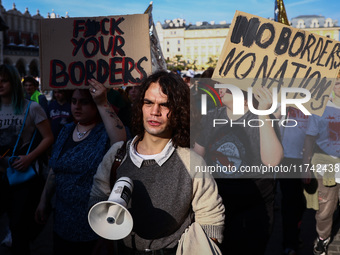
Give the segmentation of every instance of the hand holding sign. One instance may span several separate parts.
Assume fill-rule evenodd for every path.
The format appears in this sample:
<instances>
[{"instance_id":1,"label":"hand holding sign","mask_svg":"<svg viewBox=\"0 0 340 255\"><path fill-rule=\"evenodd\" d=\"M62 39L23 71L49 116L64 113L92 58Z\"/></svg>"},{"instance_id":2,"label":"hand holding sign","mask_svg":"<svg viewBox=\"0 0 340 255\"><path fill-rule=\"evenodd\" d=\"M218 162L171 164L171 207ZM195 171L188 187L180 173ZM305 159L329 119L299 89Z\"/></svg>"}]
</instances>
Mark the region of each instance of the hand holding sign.
<instances>
[{"instance_id":1,"label":"hand holding sign","mask_svg":"<svg viewBox=\"0 0 340 255\"><path fill-rule=\"evenodd\" d=\"M254 95L256 99L259 103L258 108L258 110L266 110L270 109L271 106L273 102L272 98L272 94L270 90L268 88L264 87L260 88L259 88L254 91Z\"/></svg>"},{"instance_id":2,"label":"hand holding sign","mask_svg":"<svg viewBox=\"0 0 340 255\"><path fill-rule=\"evenodd\" d=\"M97 106L98 105L103 105L107 103L107 90L105 86L96 80L92 78L93 79L88 80L89 83L91 87L89 89L93 99Z\"/></svg>"}]
</instances>

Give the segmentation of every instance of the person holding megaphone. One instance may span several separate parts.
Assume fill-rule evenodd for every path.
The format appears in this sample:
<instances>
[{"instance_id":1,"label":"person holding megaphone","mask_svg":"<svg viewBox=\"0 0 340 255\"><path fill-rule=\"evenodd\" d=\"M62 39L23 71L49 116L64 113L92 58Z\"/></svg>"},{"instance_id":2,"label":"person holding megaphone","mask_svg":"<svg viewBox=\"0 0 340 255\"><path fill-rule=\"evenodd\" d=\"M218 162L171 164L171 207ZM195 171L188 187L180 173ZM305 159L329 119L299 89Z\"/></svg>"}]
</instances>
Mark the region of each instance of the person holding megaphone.
<instances>
[{"instance_id":1,"label":"person holding megaphone","mask_svg":"<svg viewBox=\"0 0 340 255\"><path fill-rule=\"evenodd\" d=\"M63 255L68 254L91 254L94 246L99 237L94 233L88 224L87 219L87 207L94 174L96 173L97 168L103 157L113 143L127 139L124 126L113 110L107 99L107 90L103 85L94 79L89 79L89 89L77 89L73 91L71 102L71 111L74 119L74 123L66 124L59 134L58 138L53 148L51 158L49 163L51 168L46 183L40 202L36 211L36 221L40 223L45 223L47 219L49 204L54 193L55 193L55 203L53 229L54 234L53 241L54 246L53 250L55 254Z\"/></svg>"},{"instance_id":2,"label":"person holding megaphone","mask_svg":"<svg viewBox=\"0 0 340 255\"><path fill-rule=\"evenodd\" d=\"M175 74L164 71L158 71L147 78L140 86L141 96L134 105L132 123L136 136L126 144L126 155L116 172L116 178L120 181L125 178L132 181L133 189L130 203L126 206L129 212L121 223L106 224L98 233L120 232L120 224L130 220L129 215L131 214L133 221L132 231L122 240L118 242L118 254L176 254L204 254L192 250L188 253L185 249L201 249L203 243L207 245L203 249L210 249L210 246L222 241L222 234L224 226L224 207L221 198L218 194L216 183L210 174L195 172L193 165L205 165L204 160L194 152L190 150L190 100L189 87ZM111 192L110 184L111 170L117 151L122 144L121 143L113 145L104 157L95 174L89 202L90 213L89 218L100 217L100 213L93 213L93 209L99 202L108 200L111 193L117 193L115 189ZM196 240L187 237L193 230L195 234ZM96 221L107 221L111 218L106 216ZM126 228L130 228L132 224L127 224ZM103 234L104 238L110 239L107 235ZM185 245L187 239L189 246ZM198 239L198 231L201 235ZM123 185L120 190L124 190Z\"/></svg>"}]
</instances>

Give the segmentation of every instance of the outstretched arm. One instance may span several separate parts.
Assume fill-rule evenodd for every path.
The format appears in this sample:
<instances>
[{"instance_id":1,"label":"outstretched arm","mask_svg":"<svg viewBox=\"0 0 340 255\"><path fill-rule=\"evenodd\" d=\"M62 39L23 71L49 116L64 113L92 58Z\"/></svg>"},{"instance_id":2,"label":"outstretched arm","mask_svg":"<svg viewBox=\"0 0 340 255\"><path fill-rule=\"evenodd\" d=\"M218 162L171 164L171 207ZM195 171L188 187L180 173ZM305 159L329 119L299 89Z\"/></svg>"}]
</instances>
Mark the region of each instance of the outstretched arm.
<instances>
[{"instance_id":1,"label":"outstretched arm","mask_svg":"<svg viewBox=\"0 0 340 255\"><path fill-rule=\"evenodd\" d=\"M99 112L103 121L106 130L110 139L110 143L111 145L119 141L126 141L126 133L125 128L122 122L114 111L107 99L107 89L99 82L94 79L89 79L89 83L91 86L90 91L95 103L96 103Z\"/></svg>"},{"instance_id":2,"label":"outstretched arm","mask_svg":"<svg viewBox=\"0 0 340 255\"><path fill-rule=\"evenodd\" d=\"M264 124L260 128L260 151L261 159L264 164L273 166L278 165L281 161L283 157L283 148L279 139L275 132L273 125L271 121L266 121L266 119L270 119L269 115L259 115L259 119L262 120ZM267 88L263 87L254 94L259 103L258 110L266 110L270 108L272 103L272 94Z\"/></svg>"}]
</instances>

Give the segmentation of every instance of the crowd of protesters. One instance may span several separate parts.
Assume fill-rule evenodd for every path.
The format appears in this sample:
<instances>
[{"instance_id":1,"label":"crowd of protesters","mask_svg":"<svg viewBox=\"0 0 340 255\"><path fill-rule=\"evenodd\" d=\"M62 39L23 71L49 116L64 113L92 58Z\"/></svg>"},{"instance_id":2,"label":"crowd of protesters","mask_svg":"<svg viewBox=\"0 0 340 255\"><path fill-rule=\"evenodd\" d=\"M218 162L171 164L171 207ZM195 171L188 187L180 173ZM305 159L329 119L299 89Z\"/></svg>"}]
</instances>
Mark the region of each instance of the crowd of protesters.
<instances>
[{"instance_id":1,"label":"crowd of protesters","mask_svg":"<svg viewBox=\"0 0 340 255\"><path fill-rule=\"evenodd\" d=\"M172 254L199 254L204 236L222 254L264 254L273 229L274 203L277 184L281 188L282 200L281 204L283 233L282 254L290 255L299 254L299 230L305 208L316 209L316 227L317 235L312 254L327 254L328 245L332 239L331 232L334 212L338 203L340 176L340 77L338 77L323 116L305 116L297 108L287 108L287 116L296 120L299 125L293 128L266 123L260 127L207 127L206 123L211 123L213 119L223 119L237 122L283 117L279 111L269 116L259 116L248 111L248 101L244 101L245 115L233 115L233 98L230 90L220 89L219 94L222 105L217 107L213 101L207 101L208 114L200 118L202 87L209 86L214 69L210 68L199 74L190 69L183 73L157 70L138 86L107 89L95 79L89 79L89 89L65 90L54 90L51 102L39 90L39 82L32 76L21 78L14 66L0 65L0 215L7 215L9 222L7 240L12 254L31 254L30 244L38 235L49 216L53 214L53 254L98 254L98 245L104 244L88 224L87 217L89 208L97 202L107 200L110 194L110 173L117 150L126 147L126 156L117 171L117 177L126 176L131 178L135 187L129 208L134 220L134 230L115 246L115 254ZM279 165L294 165L297 170L306 165L317 166L324 170L318 172L306 169L299 175L288 178L280 174L270 176L249 175L243 176L237 171L231 174L220 173L215 175L209 173L193 174L191 164L214 166L227 166L239 169L246 166ZM23 172L32 164L38 174L32 180L16 185L10 185L6 175L11 156L18 156L11 166ZM258 110L267 110L272 106L271 90L263 88L254 93L253 100ZM33 138L32 150L26 150ZM183 233L187 235L190 245L186 243ZM31 138L36 129L38 135ZM197 234L193 237L190 230Z\"/></svg>"}]
</instances>

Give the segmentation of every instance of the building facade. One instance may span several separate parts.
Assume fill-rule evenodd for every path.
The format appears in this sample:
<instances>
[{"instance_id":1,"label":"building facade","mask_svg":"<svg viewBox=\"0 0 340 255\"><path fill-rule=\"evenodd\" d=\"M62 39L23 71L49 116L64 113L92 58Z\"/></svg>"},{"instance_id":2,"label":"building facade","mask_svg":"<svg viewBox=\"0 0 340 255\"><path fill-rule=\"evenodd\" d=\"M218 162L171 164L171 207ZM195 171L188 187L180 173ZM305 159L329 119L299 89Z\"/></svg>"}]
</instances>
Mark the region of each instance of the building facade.
<instances>
[{"instance_id":1,"label":"building facade","mask_svg":"<svg viewBox=\"0 0 340 255\"><path fill-rule=\"evenodd\" d=\"M339 35L340 28L337 20L334 20L330 18L325 18L324 16L316 15L303 15L293 18L290 23L294 27L299 28L307 31L313 33L323 36L325 36L338 41L340 40L340 33Z\"/></svg>"},{"instance_id":2,"label":"building facade","mask_svg":"<svg viewBox=\"0 0 340 255\"><path fill-rule=\"evenodd\" d=\"M11 10L5 10L0 0L0 18L4 21L8 28L0 32L0 63L2 63L16 66L21 76L30 75L36 77L40 77L39 45L39 21L44 18L40 14L38 9L35 15L31 15L27 7L23 13L16 9L15 3ZM53 12L47 15L47 18L56 18L60 17Z\"/></svg>"},{"instance_id":3,"label":"building facade","mask_svg":"<svg viewBox=\"0 0 340 255\"><path fill-rule=\"evenodd\" d=\"M162 24L158 21L156 27L164 57L168 61L168 65L176 65L179 57L186 68L193 68L192 64L194 64L194 68L197 70L205 69L210 66L214 67L221 52L227 35L229 31L230 25L225 22L221 22L217 24L214 22L198 22L194 25L190 24L187 25L183 19L176 19L172 20L167 20ZM304 15L293 18L290 23L293 27L298 28L339 41L340 39L340 28L337 20L316 15Z\"/></svg>"},{"instance_id":4,"label":"building facade","mask_svg":"<svg viewBox=\"0 0 340 255\"><path fill-rule=\"evenodd\" d=\"M215 67L231 25L224 21L217 23L213 21L209 22L196 22L196 24L186 24L185 20L180 18L172 20L166 20L163 24L157 21L156 28L163 54L169 66L181 65L187 68L192 68L198 70L206 69L211 66ZM0 63L4 63L16 66L22 76L29 74L36 77L40 77L39 46L39 21L44 18L40 14L38 9L35 15L31 15L27 7L23 13L17 10L14 3L11 10L5 10L0 0L0 17L8 28L0 32ZM335 40L340 40L340 28L337 20L317 15L304 15L293 18L290 22L291 26L324 36L328 37ZM45 18L60 18L53 11ZM66 12L66 19L68 15Z\"/></svg>"},{"instance_id":5,"label":"building facade","mask_svg":"<svg viewBox=\"0 0 340 255\"><path fill-rule=\"evenodd\" d=\"M196 22L196 24L186 24L184 19L176 19L172 20L166 20L164 24L157 22L156 28L158 33L164 57L171 66L171 64L176 65L179 59L186 66L200 70L200 69L209 67L215 63L221 50L226 37L228 33L230 24L223 22L216 24L213 21L209 23L207 22Z\"/></svg>"}]
</instances>

